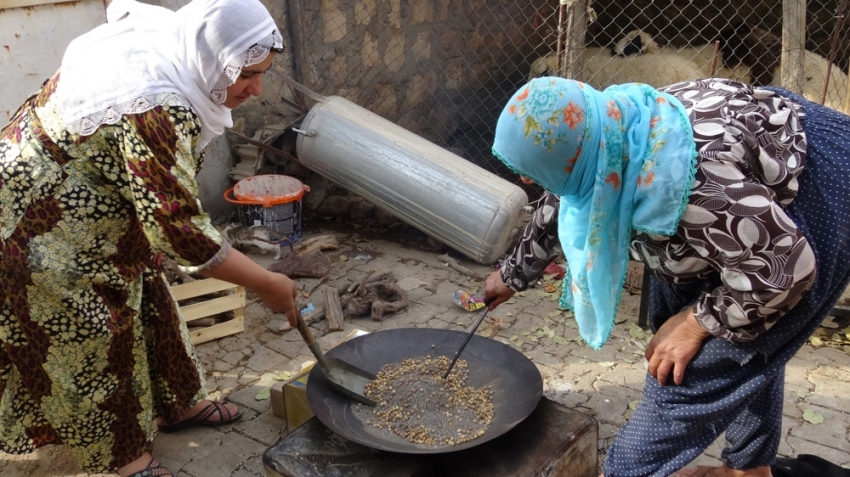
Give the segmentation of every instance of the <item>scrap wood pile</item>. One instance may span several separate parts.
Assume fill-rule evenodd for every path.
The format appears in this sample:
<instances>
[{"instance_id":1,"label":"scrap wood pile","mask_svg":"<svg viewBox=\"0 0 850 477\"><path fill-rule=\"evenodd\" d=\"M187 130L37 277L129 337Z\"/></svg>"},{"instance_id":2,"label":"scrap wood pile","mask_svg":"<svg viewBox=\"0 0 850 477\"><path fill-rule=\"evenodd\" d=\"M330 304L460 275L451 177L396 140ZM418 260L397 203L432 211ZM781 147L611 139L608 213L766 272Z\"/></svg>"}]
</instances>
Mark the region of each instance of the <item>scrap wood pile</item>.
<instances>
[{"instance_id":1,"label":"scrap wood pile","mask_svg":"<svg viewBox=\"0 0 850 477\"><path fill-rule=\"evenodd\" d=\"M328 234L307 239L297 245L279 261L269 266L269 270L285 274L291 278L319 278L318 282L307 288L302 289L301 294L303 298L309 298L317 292L321 295L314 310L304 315L304 320L309 324L327 318L329 331L338 331L344 328L344 317L358 317L369 315L372 320L379 321L387 314L395 313L410 306L407 293L396 284L396 279L391 272L379 273L374 269L355 279L349 278L342 280L341 284L334 286L327 284L330 279L331 265L329 260L321 251L330 249L335 250L340 247L334 234ZM286 331L291 327L286 323L280 327L280 331Z\"/></svg>"}]
</instances>

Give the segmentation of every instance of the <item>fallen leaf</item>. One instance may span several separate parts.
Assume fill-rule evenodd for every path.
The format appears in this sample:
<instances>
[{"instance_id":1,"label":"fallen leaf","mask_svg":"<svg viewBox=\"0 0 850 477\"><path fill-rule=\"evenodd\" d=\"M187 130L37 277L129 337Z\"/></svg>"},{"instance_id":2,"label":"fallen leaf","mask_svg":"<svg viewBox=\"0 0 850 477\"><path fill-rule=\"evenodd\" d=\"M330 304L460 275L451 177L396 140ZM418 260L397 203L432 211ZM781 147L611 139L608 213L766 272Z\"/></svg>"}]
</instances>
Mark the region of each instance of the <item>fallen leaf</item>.
<instances>
[{"instance_id":1,"label":"fallen leaf","mask_svg":"<svg viewBox=\"0 0 850 477\"><path fill-rule=\"evenodd\" d=\"M589 361L588 360L587 358L583 358L578 361L579 364L585 364Z\"/></svg>"},{"instance_id":2,"label":"fallen leaf","mask_svg":"<svg viewBox=\"0 0 850 477\"><path fill-rule=\"evenodd\" d=\"M833 333L832 337L830 338L834 341L840 342L844 339L843 338L839 333Z\"/></svg>"},{"instance_id":3,"label":"fallen leaf","mask_svg":"<svg viewBox=\"0 0 850 477\"><path fill-rule=\"evenodd\" d=\"M578 329L578 326L576 322L574 321L569 321L565 323L565 327L566 326L573 329Z\"/></svg>"},{"instance_id":4,"label":"fallen leaf","mask_svg":"<svg viewBox=\"0 0 850 477\"><path fill-rule=\"evenodd\" d=\"M631 323L628 328L629 333L632 338L641 340L646 338L646 334L642 328L638 325L634 323Z\"/></svg>"},{"instance_id":5,"label":"fallen leaf","mask_svg":"<svg viewBox=\"0 0 850 477\"><path fill-rule=\"evenodd\" d=\"M531 336L530 335L529 340L535 343L538 341L538 337L536 336Z\"/></svg>"},{"instance_id":6,"label":"fallen leaf","mask_svg":"<svg viewBox=\"0 0 850 477\"><path fill-rule=\"evenodd\" d=\"M293 373L285 371L276 371L273 377L274 380L279 381L285 381L290 379L293 375Z\"/></svg>"},{"instance_id":7,"label":"fallen leaf","mask_svg":"<svg viewBox=\"0 0 850 477\"><path fill-rule=\"evenodd\" d=\"M507 314L506 312L506 317L512 317L514 316L513 313L509 312Z\"/></svg>"},{"instance_id":8,"label":"fallen leaf","mask_svg":"<svg viewBox=\"0 0 850 477\"><path fill-rule=\"evenodd\" d=\"M553 341L557 344L562 345L570 343L568 342L570 341L561 336L554 336L553 339Z\"/></svg>"},{"instance_id":9,"label":"fallen leaf","mask_svg":"<svg viewBox=\"0 0 850 477\"><path fill-rule=\"evenodd\" d=\"M820 414L810 409L806 409L803 414L803 419L810 423L815 425L824 423L824 417Z\"/></svg>"},{"instance_id":10,"label":"fallen leaf","mask_svg":"<svg viewBox=\"0 0 850 477\"><path fill-rule=\"evenodd\" d=\"M815 347L819 347L823 346L823 342L819 337L813 336L812 336L809 341L810 341L811 345Z\"/></svg>"},{"instance_id":11,"label":"fallen leaf","mask_svg":"<svg viewBox=\"0 0 850 477\"><path fill-rule=\"evenodd\" d=\"M547 317L544 317L544 321L547 325L552 323L552 320Z\"/></svg>"},{"instance_id":12,"label":"fallen leaf","mask_svg":"<svg viewBox=\"0 0 850 477\"><path fill-rule=\"evenodd\" d=\"M510 341L516 341L520 338L519 337L518 335L513 335L512 337L511 335Z\"/></svg>"},{"instance_id":13,"label":"fallen leaf","mask_svg":"<svg viewBox=\"0 0 850 477\"><path fill-rule=\"evenodd\" d=\"M338 258L340 262L344 262L348 259L346 255L341 254Z\"/></svg>"},{"instance_id":14,"label":"fallen leaf","mask_svg":"<svg viewBox=\"0 0 850 477\"><path fill-rule=\"evenodd\" d=\"M561 311L559 310L555 310L557 311L550 312L548 315L548 316L553 318L557 316L561 315Z\"/></svg>"},{"instance_id":15,"label":"fallen leaf","mask_svg":"<svg viewBox=\"0 0 850 477\"><path fill-rule=\"evenodd\" d=\"M265 388L257 393L255 397L255 400L259 401L266 400L270 398L270 388Z\"/></svg>"},{"instance_id":16,"label":"fallen leaf","mask_svg":"<svg viewBox=\"0 0 850 477\"><path fill-rule=\"evenodd\" d=\"M635 401L630 401L628 407L632 410L636 410L637 407L640 402L639 400L633 400Z\"/></svg>"},{"instance_id":17,"label":"fallen leaf","mask_svg":"<svg viewBox=\"0 0 850 477\"><path fill-rule=\"evenodd\" d=\"M828 316L821 324L820 326L825 328L834 329L838 329L839 325L838 324L834 322L834 317L832 316Z\"/></svg>"},{"instance_id":18,"label":"fallen leaf","mask_svg":"<svg viewBox=\"0 0 850 477\"><path fill-rule=\"evenodd\" d=\"M615 362L599 362L597 363L599 366L606 367L612 367L617 363Z\"/></svg>"},{"instance_id":19,"label":"fallen leaf","mask_svg":"<svg viewBox=\"0 0 850 477\"><path fill-rule=\"evenodd\" d=\"M626 317L619 317L615 319L615 324L620 324L628 320L627 319Z\"/></svg>"},{"instance_id":20,"label":"fallen leaf","mask_svg":"<svg viewBox=\"0 0 850 477\"><path fill-rule=\"evenodd\" d=\"M529 331L524 331L520 333L524 336L528 336L532 333Z\"/></svg>"},{"instance_id":21,"label":"fallen leaf","mask_svg":"<svg viewBox=\"0 0 850 477\"><path fill-rule=\"evenodd\" d=\"M515 341L515 345L518 347L520 347L524 344L524 340L523 339L519 339Z\"/></svg>"},{"instance_id":22,"label":"fallen leaf","mask_svg":"<svg viewBox=\"0 0 850 477\"><path fill-rule=\"evenodd\" d=\"M808 396L809 393L805 391L796 391L796 393L795 393L798 398L803 399Z\"/></svg>"}]
</instances>

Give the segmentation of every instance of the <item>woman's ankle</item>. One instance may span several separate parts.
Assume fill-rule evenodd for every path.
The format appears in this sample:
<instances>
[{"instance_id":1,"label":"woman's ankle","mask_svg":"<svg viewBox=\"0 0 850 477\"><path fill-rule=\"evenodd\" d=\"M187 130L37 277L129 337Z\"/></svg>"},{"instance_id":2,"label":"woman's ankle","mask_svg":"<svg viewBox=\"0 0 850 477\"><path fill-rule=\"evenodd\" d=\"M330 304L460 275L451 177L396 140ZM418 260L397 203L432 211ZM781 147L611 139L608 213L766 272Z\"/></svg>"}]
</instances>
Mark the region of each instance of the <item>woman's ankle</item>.
<instances>
[{"instance_id":1,"label":"woman's ankle","mask_svg":"<svg viewBox=\"0 0 850 477\"><path fill-rule=\"evenodd\" d=\"M134 461L118 469L117 471L120 477L126 477L142 471L149 465L153 458L150 453L146 453Z\"/></svg>"}]
</instances>

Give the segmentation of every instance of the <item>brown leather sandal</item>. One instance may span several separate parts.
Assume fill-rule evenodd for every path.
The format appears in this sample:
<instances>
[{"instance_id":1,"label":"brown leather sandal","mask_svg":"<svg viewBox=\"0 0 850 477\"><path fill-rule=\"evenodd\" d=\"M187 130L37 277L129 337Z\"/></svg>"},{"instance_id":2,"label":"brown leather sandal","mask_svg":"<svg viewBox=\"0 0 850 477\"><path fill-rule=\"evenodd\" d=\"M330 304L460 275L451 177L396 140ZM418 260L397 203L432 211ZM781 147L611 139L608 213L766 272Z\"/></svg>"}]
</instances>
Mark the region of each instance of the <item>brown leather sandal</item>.
<instances>
[{"instance_id":1,"label":"brown leather sandal","mask_svg":"<svg viewBox=\"0 0 850 477\"><path fill-rule=\"evenodd\" d=\"M199 413L192 417L172 424L164 424L158 425L158 429L162 432L167 433L172 433L194 427L201 426L213 427L234 422L241 418L242 412L240 409L233 415L222 402L215 401L211 401L211 403L202 409ZM220 420L209 420L215 413L219 414Z\"/></svg>"},{"instance_id":2,"label":"brown leather sandal","mask_svg":"<svg viewBox=\"0 0 850 477\"><path fill-rule=\"evenodd\" d=\"M146 468L127 477L174 477L174 475L168 468L161 466L159 462L153 457Z\"/></svg>"}]
</instances>

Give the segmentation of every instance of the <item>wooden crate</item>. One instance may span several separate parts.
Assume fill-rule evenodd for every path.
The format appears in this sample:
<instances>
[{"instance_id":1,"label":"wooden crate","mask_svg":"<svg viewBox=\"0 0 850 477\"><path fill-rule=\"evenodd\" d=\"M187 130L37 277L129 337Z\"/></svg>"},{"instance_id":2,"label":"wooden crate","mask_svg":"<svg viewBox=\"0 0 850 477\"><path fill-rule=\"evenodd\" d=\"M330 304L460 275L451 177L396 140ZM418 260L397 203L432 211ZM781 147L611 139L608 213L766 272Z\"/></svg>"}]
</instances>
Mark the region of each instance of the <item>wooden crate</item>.
<instances>
[{"instance_id":1,"label":"wooden crate","mask_svg":"<svg viewBox=\"0 0 850 477\"><path fill-rule=\"evenodd\" d=\"M181 314L189 327L192 344L198 344L238 333L244 331L244 311L246 304L246 288L227 282L211 278L170 287L174 297L178 302L195 298L203 301L180 306ZM234 317L230 320L201 328L192 330L192 322L201 318L212 316L232 310ZM225 296L216 296L211 294L230 290L229 294Z\"/></svg>"}]
</instances>

